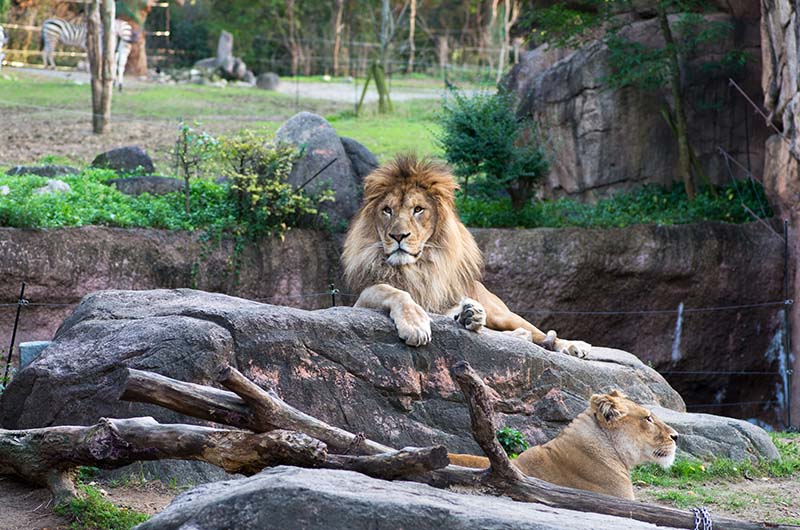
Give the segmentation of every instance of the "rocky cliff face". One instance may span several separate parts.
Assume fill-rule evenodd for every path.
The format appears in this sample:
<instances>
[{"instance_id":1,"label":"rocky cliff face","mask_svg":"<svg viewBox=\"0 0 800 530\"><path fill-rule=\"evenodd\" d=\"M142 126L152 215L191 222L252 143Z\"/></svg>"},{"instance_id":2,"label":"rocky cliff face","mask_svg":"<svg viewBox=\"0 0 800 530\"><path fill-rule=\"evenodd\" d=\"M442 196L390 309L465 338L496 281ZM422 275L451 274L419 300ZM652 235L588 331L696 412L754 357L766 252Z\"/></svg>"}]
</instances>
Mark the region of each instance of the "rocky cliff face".
<instances>
[{"instance_id":1,"label":"rocky cliff face","mask_svg":"<svg viewBox=\"0 0 800 530\"><path fill-rule=\"evenodd\" d=\"M591 200L646 183L668 184L676 180L677 150L675 137L659 111L668 105L668 88L647 92L636 88L610 89L605 79L611 74L608 49L602 42L594 41L577 50L553 50L545 46L526 52L504 82L517 96L519 113L532 116L545 132L552 168L541 190L544 196L571 196ZM717 147L723 147L758 176L762 172L764 151L763 143L768 134L763 121L754 118L752 109L728 83L728 73L712 74L705 65L720 60L727 51L740 50L747 55L746 71L736 79L753 100L760 100L760 43L757 13L750 7L727 2L720 12L705 15L711 21L729 23L732 29L724 38L702 47L695 56L686 58L683 65L684 90L691 142L705 171L714 182L723 183L729 180ZM628 15L632 22L620 32L625 38L648 47L663 47L657 22L646 8L647 2L640 2L640 10ZM672 16L669 21L675 32L679 34L678 16Z\"/></svg>"},{"instance_id":2,"label":"rocky cliff face","mask_svg":"<svg viewBox=\"0 0 800 530\"><path fill-rule=\"evenodd\" d=\"M797 234L800 227L800 112L800 75L798 71L800 32L797 3L786 0L761 0L761 37L762 41L764 106L769 114L773 134L766 142L766 158L764 174L764 185L780 216L789 222L789 247L794 271L791 280L791 291L795 300L800 278L800 267L796 266L800 254L800 239ZM790 309L793 345L800 343L800 307L796 302ZM800 399L800 377L794 377L792 393L794 402ZM794 357L794 373L800 373L800 354ZM800 425L800 419L795 413L794 426Z\"/></svg>"},{"instance_id":3,"label":"rocky cliff face","mask_svg":"<svg viewBox=\"0 0 800 530\"><path fill-rule=\"evenodd\" d=\"M673 227L638 226L621 230L549 229L523 230L473 230L486 259L485 284L511 307L543 329L556 329L560 335L632 352L666 374L671 384L685 397L692 411L706 411L780 424L786 416L781 403L723 406L732 402L762 402L782 399L782 380L776 375L716 375L673 372L722 371L777 372L781 362L780 337L781 307L774 305L697 312L697 308L759 304L783 299L783 244L761 224L735 225L708 223ZM44 231L0 229L0 303L16 302L20 281L28 281L27 298L35 303L60 304L56 306L31 305L23 309L18 341L50 340L61 322L83 296L101 288L140 289L194 287L276 304L309 309L329 307L332 299L326 292L331 281L343 290L336 303L351 305L355 298L338 281L339 240L326 234L299 230L289 232L285 240L264 241L245 252L238 282L227 264L233 252L230 242L214 247L207 257L199 258L203 247L196 235L176 232L87 227ZM10 336L15 306L1 307L0 336ZM685 311L679 320L677 310L683 304Z\"/></svg>"}]
</instances>

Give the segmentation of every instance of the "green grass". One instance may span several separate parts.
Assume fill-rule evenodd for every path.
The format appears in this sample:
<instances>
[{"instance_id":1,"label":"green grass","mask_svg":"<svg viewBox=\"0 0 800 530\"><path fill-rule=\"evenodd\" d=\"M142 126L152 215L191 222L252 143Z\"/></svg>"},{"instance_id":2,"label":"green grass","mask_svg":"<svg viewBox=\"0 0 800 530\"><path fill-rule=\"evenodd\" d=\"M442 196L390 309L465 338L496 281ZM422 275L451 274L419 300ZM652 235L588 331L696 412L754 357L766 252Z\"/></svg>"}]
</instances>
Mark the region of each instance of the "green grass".
<instances>
[{"instance_id":1,"label":"green grass","mask_svg":"<svg viewBox=\"0 0 800 530\"><path fill-rule=\"evenodd\" d=\"M800 433L771 433L772 438L780 454L780 460L765 460L754 462L745 461L736 462L726 458L719 458L706 462L694 459L678 458L668 471L655 464L648 464L635 468L632 473L632 481L637 484L684 489L691 489L706 482L716 480L737 480L763 477L784 478L800 474Z\"/></svg>"},{"instance_id":2,"label":"green grass","mask_svg":"<svg viewBox=\"0 0 800 530\"><path fill-rule=\"evenodd\" d=\"M741 204L742 198L746 206L763 217L771 217L772 213L762 187L759 183L741 182L719 188L717 198L707 192L699 193L694 201L688 201L681 184L666 188L647 186L635 192L619 194L592 205L569 199L533 202L519 210L512 209L510 199L493 199L480 196L461 197L456 201L461 216L467 226L521 228L556 227L619 228L639 224L674 225L710 220L738 223L753 221L752 217Z\"/></svg>"},{"instance_id":3,"label":"green grass","mask_svg":"<svg viewBox=\"0 0 800 530\"><path fill-rule=\"evenodd\" d=\"M55 512L72 520L71 528L75 530L128 530L136 525L145 521L150 517L146 515L126 508L120 508L103 498L102 494L94 487L80 484L79 489L84 497L74 499L68 504L56 507Z\"/></svg>"}]
</instances>

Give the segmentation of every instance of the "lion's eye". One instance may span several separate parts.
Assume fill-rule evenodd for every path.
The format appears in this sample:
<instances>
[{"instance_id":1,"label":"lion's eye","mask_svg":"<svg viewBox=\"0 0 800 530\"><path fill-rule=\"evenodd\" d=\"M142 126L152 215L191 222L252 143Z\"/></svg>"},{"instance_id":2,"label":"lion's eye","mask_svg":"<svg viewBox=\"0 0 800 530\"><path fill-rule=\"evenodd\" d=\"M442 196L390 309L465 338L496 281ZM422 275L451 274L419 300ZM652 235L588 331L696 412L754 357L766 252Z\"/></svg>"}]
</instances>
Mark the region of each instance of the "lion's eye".
<instances>
[{"instance_id":1,"label":"lion's eye","mask_svg":"<svg viewBox=\"0 0 800 530\"><path fill-rule=\"evenodd\" d=\"M421 207L420 206L416 206L413 211L415 215L416 214L420 213L425 210Z\"/></svg>"},{"instance_id":2,"label":"lion's eye","mask_svg":"<svg viewBox=\"0 0 800 530\"><path fill-rule=\"evenodd\" d=\"M383 213L387 215L391 215L392 213L392 209L388 206L383 209Z\"/></svg>"},{"instance_id":3,"label":"lion's eye","mask_svg":"<svg viewBox=\"0 0 800 530\"><path fill-rule=\"evenodd\" d=\"M652 417L653 416L649 416L645 418L647 422L652 423L654 423L654 421Z\"/></svg>"}]
</instances>

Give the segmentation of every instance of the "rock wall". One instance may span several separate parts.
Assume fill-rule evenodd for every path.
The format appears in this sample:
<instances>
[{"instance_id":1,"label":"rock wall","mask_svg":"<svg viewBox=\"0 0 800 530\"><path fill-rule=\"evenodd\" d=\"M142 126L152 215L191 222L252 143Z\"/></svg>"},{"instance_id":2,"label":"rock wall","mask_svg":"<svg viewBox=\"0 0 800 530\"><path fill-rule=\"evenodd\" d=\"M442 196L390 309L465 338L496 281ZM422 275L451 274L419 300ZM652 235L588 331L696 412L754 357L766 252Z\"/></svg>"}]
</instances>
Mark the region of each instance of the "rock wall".
<instances>
[{"instance_id":1,"label":"rock wall","mask_svg":"<svg viewBox=\"0 0 800 530\"><path fill-rule=\"evenodd\" d=\"M709 306L735 306L783 300L783 244L760 224L738 225L707 223L672 227L643 226L617 230L553 229L520 230L480 229L473 232L486 257L485 284L504 299L510 307L544 329L556 329L561 336L630 351L661 371L682 395L692 411L705 411L781 424L784 414L781 404L722 406L734 402L770 401L783 398L779 377L772 375L745 376L673 373L677 371L745 371L776 372L782 359L773 346L780 329L781 307L773 305L714 311L691 311ZM58 307L32 305L23 310L18 340L51 340L60 322L85 294L105 288L136 289L191 287L306 309L329 307L331 297L325 293L332 280L341 290L336 303L351 304L355 301L337 279L340 237L300 230L288 232L285 241L266 241L244 253L238 284L226 264L233 252L228 242L200 260L202 246L197 235L175 232L88 227L45 231L0 229L0 304L14 304L22 280L29 282L26 297L33 303L66 304ZM15 306L0 306L0 336L9 338ZM679 325L676 311L682 302L685 309Z\"/></svg>"},{"instance_id":2,"label":"rock wall","mask_svg":"<svg viewBox=\"0 0 800 530\"><path fill-rule=\"evenodd\" d=\"M764 175L765 188L779 215L789 221L789 246L792 270L791 281L791 297L797 300L797 290L800 283L800 269L797 265L800 254L800 239L797 234L800 227L800 114L800 74L798 70L800 34L800 22L797 3L786 0L762 0L760 4L762 12L761 25L762 51L764 68L762 77L764 97L764 106L769 115L774 134L766 141L766 161ZM800 308L796 302L790 309L791 343L795 345L800 344ZM794 376L791 399L796 403L800 400L800 377ZM800 356L793 355L794 374L800 373ZM793 415L793 425L800 426L800 413Z\"/></svg>"},{"instance_id":3,"label":"rock wall","mask_svg":"<svg viewBox=\"0 0 800 530\"><path fill-rule=\"evenodd\" d=\"M636 88L610 89L605 79L611 74L608 48L597 40L577 50L549 50L546 45L525 53L504 82L518 99L518 113L533 116L544 133L552 168L540 192L548 197L571 196L593 201L615 191L632 189L644 183L668 184L676 180L677 148L675 137L659 111L668 105L668 88L647 92ZM706 173L716 184L730 181L717 147L723 147L757 176L761 175L764 157L764 141L769 134L762 120L755 119L752 109L728 83L729 73L711 73L704 65L721 59L726 52L739 49L747 55L745 72L735 79L755 101L761 98L760 75L760 43L757 13L734 4L720 9L726 12L705 15L710 21L730 23L732 29L725 37L700 49L682 65L691 143ZM632 22L620 33L625 37L648 47L663 47L657 22L646 9L628 15ZM670 16L670 24L678 35L678 16Z\"/></svg>"}]
</instances>

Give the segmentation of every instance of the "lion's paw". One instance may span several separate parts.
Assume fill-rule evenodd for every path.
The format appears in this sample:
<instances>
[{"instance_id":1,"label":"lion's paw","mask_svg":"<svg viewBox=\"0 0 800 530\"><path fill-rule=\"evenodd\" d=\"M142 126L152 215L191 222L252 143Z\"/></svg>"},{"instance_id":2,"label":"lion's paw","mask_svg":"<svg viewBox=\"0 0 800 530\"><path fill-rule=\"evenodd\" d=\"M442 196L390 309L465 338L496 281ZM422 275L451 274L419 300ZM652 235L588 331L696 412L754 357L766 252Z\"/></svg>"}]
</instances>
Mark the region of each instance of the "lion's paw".
<instances>
[{"instance_id":1,"label":"lion's paw","mask_svg":"<svg viewBox=\"0 0 800 530\"><path fill-rule=\"evenodd\" d=\"M555 343L555 348L558 352L580 358L586 358L591 350L592 346L584 341L576 341L557 339Z\"/></svg>"},{"instance_id":2,"label":"lion's paw","mask_svg":"<svg viewBox=\"0 0 800 530\"><path fill-rule=\"evenodd\" d=\"M453 317L456 321L467 329L476 332L486 325L486 312L482 305L476 300L466 298L461 301L458 313Z\"/></svg>"},{"instance_id":3,"label":"lion's paw","mask_svg":"<svg viewBox=\"0 0 800 530\"><path fill-rule=\"evenodd\" d=\"M413 302L403 305L400 311L391 315L397 328L400 339L410 346L421 346L427 344L431 341L431 333L430 318L421 306Z\"/></svg>"}]
</instances>

